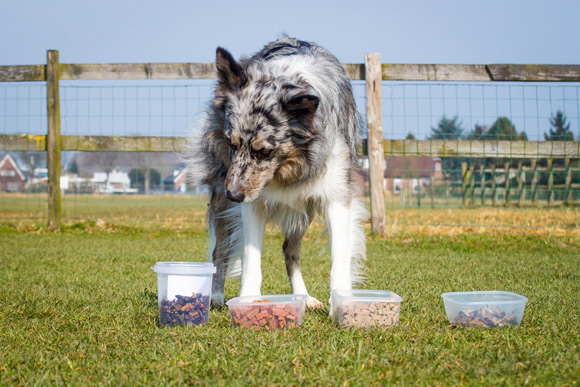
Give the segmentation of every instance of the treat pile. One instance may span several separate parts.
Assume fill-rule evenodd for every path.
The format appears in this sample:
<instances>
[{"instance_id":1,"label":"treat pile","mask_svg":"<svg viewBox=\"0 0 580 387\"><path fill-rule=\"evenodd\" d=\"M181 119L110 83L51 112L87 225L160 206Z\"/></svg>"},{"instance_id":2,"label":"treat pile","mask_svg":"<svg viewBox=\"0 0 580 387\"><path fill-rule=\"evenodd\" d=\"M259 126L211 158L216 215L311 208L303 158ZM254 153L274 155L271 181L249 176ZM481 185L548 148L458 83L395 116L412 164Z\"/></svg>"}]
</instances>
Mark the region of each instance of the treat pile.
<instances>
[{"instance_id":1,"label":"treat pile","mask_svg":"<svg viewBox=\"0 0 580 387\"><path fill-rule=\"evenodd\" d=\"M350 302L337 307L337 313L338 323L342 326L350 327L351 326L360 327L389 326L398 324L399 316L399 309L400 303L396 302L391 302L380 301L376 302Z\"/></svg>"},{"instance_id":2,"label":"treat pile","mask_svg":"<svg viewBox=\"0 0 580 387\"><path fill-rule=\"evenodd\" d=\"M161 303L159 310L160 312L160 325L174 326L175 325L199 325L207 323L209 317L210 295L203 295L200 293L195 293L190 296L176 295L175 299L173 300L164 299Z\"/></svg>"},{"instance_id":3,"label":"treat pile","mask_svg":"<svg viewBox=\"0 0 580 387\"><path fill-rule=\"evenodd\" d=\"M486 327L503 327L507 325L519 325L515 313L507 314L498 307L485 306L485 307L478 309L466 309L460 312L449 320L453 324L459 326Z\"/></svg>"},{"instance_id":4,"label":"treat pile","mask_svg":"<svg viewBox=\"0 0 580 387\"><path fill-rule=\"evenodd\" d=\"M273 304L263 304L271 301L267 299L262 300L255 300L252 305L229 306L229 310L233 325L258 330L264 329L269 330L291 328L300 325L299 319L301 303Z\"/></svg>"}]
</instances>

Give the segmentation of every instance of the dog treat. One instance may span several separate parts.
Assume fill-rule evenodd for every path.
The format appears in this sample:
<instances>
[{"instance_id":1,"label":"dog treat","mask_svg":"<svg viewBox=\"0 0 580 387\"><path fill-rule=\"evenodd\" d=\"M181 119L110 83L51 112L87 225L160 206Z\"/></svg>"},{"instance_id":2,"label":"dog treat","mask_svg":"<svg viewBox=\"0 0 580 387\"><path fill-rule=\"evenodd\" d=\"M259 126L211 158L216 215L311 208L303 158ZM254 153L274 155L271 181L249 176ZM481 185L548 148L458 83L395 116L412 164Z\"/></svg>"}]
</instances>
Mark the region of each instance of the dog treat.
<instances>
[{"instance_id":1,"label":"dog treat","mask_svg":"<svg viewBox=\"0 0 580 387\"><path fill-rule=\"evenodd\" d=\"M490 327L503 327L507 325L518 325L517 319L514 313L507 314L497 307L493 308L489 306L478 309L467 309L460 312L452 318L450 320L451 323L458 326Z\"/></svg>"},{"instance_id":2,"label":"dog treat","mask_svg":"<svg viewBox=\"0 0 580 387\"><path fill-rule=\"evenodd\" d=\"M209 295L204 296L200 292L191 296L176 295L175 299L173 300L164 299L161 303L160 310L160 324L169 326L180 325L199 325L208 322L210 299Z\"/></svg>"},{"instance_id":3,"label":"dog treat","mask_svg":"<svg viewBox=\"0 0 580 387\"><path fill-rule=\"evenodd\" d=\"M396 302L377 301L368 303L358 302L352 302L342 305L337 308L337 317L340 325L348 327L352 326L365 328L379 326L390 326L398 323L399 315L399 308L400 304Z\"/></svg>"},{"instance_id":4,"label":"dog treat","mask_svg":"<svg viewBox=\"0 0 580 387\"><path fill-rule=\"evenodd\" d=\"M271 300L257 300L252 302L257 305L247 305L232 307L230 305L230 313L233 325L257 330L266 329L264 330L282 329L296 327L299 323L298 318L300 305L294 304L280 304L260 305L260 303L267 303Z\"/></svg>"}]
</instances>

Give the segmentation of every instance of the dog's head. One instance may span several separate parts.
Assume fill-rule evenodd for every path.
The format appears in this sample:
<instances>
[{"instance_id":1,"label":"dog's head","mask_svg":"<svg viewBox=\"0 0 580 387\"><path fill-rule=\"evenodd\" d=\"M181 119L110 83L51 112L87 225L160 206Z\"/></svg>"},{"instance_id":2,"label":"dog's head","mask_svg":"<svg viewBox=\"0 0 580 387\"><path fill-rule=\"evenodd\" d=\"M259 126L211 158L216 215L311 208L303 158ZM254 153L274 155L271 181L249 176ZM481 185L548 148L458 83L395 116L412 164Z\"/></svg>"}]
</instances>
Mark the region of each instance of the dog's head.
<instances>
[{"instance_id":1,"label":"dog's head","mask_svg":"<svg viewBox=\"0 0 580 387\"><path fill-rule=\"evenodd\" d=\"M315 116L319 103L319 98L315 96L307 85L302 85L280 76L276 77L256 63L238 63L225 49L217 48L216 61L218 82L216 89L215 106L223 112L224 121L223 136L229 147L229 167L225 183L227 197L232 201L250 203L258 197L266 185L273 180L282 185L292 184L301 178L308 160L308 155L319 134L315 126Z\"/></svg>"}]
</instances>

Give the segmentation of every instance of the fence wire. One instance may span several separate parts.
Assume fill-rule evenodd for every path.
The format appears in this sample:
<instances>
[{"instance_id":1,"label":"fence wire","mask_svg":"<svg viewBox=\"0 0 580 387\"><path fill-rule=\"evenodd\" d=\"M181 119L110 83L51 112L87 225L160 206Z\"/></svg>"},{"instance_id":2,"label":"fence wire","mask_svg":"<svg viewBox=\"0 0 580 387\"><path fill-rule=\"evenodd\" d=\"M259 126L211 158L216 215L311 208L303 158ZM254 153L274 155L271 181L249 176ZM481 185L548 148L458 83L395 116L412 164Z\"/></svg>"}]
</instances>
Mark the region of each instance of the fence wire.
<instances>
[{"instance_id":1,"label":"fence wire","mask_svg":"<svg viewBox=\"0 0 580 387\"><path fill-rule=\"evenodd\" d=\"M403 148L386 155L385 196L388 224L407 225L564 228L580 228L580 162L576 159L557 158L548 152L523 159L510 154L481 158L468 153L453 157L439 157L437 148L430 154L417 155ZM492 143L500 140L577 141L580 134L580 102L578 85L561 83L524 83L394 82L383 82L383 135L386 140L419 139L442 139L450 144L464 138ZM206 200L204 187L189 187L179 176L183 167L174 152L80 152L62 152L63 221L92 220L199 223L204 220ZM187 135L196 125L211 96L214 80L197 81L130 81L60 82L61 134L72 136L160 136L178 139ZM46 153L34 150L10 151L4 147L0 159L10 155L25 178L20 186L3 184L0 190L0 213L3 219L46 220ZM46 88L44 84L18 84L0 83L0 134L46 135ZM353 90L362 118L366 121L365 81L352 81ZM559 111L566 120L564 138L547 137ZM367 164L363 156L361 163L365 177Z\"/></svg>"},{"instance_id":2,"label":"fence wire","mask_svg":"<svg viewBox=\"0 0 580 387\"><path fill-rule=\"evenodd\" d=\"M386 139L442 140L444 149L447 145L456 147L460 140L477 140L489 143L488 150L502 140L550 141L554 146L547 151L521 157L519 149L514 145L514 153L490 154L485 157L470 153L469 146L462 151L462 155L453 157L438 157L439 149L434 149L432 154L417 155L403 148L386 157L385 190L388 223L408 225L510 227L545 227L578 228L580 224L580 161L572 158L559 158L550 151L563 146L578 146L573 142L579 139L580 115L579 85L567 83L543 84L518 83L398 82L383 82L383 134Z\"/></svg>"}]
</instances>

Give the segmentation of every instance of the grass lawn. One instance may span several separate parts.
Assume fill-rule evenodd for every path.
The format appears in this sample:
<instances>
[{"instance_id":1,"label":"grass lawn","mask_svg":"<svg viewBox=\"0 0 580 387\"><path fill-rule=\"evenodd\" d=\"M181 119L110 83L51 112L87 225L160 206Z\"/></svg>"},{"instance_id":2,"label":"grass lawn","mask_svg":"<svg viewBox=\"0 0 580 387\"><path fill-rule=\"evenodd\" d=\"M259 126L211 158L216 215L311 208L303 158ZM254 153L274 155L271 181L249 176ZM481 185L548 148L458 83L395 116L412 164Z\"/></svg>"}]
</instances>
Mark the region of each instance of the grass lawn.
<instances>
[{"instance_id":1,"label":"grass lawn","mask_svg":"<svg viewBox=\"0 0 580 387\"><path fill-rule=\"evenodd\" d=\"M158 328L156 276L149 267L162 260L204 260L207 238L204 229L194 225L191 230L117 227L105 224L85 223L69 226L59 234L5 224L0 229L0 385L93 384L216 384L220 385L309 384L340 385L402 384L445 385L451 384L572 385L580 381L580 241L575 234L534 234L514 231L470 232L442 235L405 231L392 232L388 237L371 237L368 242L367 281L362 288L389 289L403 297L399 326L383 329L340 329L329 320L327 310L307 312L301 328L274 332L253 332L231 327L227 310L212 310L207 327ZM459 329L448 324L440 295L444 291L479 290L510 290L529 297L521 326L502 329ZM327 303L329 292L329 256L318 239L320 230L312 230L303 246L303 273L311 294ZM281 251L282 236L272 230L266 238L263 257L264 279L263 294L289 293ZM227 280L226 299L238 295L239 281Z\"/></svg>"},{"instance_id":2,"label":"grass lawn","mask_svg":"<svg viewBox=\"0 0 580 387\"><path fill-rule=\"evenodd\" d=\"M448 205L441 201L434 203L434 209L428 200L423 200L421 207L417 207L415 202L408 202L405 207L401 207L401 197L386 194L385 198L387 223L392 225L411 226L421 225L438 227L442 226L459 226L472 227L552 229L576 230L580 228L580 206L576 205L567 206L557 205L549 208L542 206L504 207L503 205L482 207L476 204L472 207L462 207L457 199L452 200ZM152 222L163 223L170 223L175 227L182 225L200 225L204 223L207 209L207 197L177 194L155 195L126 195L66 194L62 196L63 204L62 215L64 224L99 219L117 224L133 225ZM46 223L47 209L47 194L30 194L0 193L0 213L1 217L14 222L31 222Z\"/></svg>"}]
</instances>

